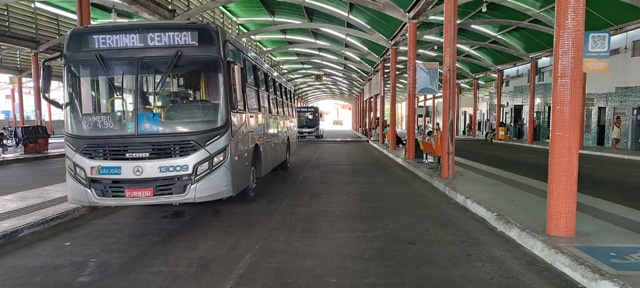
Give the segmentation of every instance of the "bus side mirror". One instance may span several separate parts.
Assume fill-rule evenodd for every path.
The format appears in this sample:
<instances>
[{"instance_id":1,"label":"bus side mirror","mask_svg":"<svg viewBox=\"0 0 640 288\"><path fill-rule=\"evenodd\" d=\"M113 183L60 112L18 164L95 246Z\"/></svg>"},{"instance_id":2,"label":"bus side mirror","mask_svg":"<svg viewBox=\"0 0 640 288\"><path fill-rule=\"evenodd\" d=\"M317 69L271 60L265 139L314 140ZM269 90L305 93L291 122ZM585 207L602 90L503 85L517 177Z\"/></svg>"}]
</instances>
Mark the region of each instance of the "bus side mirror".
<instances>
[{"instance_id":1,"label":"bus side mirror","mask_svg":"<svg viewBox=\"0 0 640 288\"><path fill-rule=\"evenodd\" d=\"M42 61L41 67L41 83L40 87L42 100L43 99L52 106L59 109L64 109L64 105L59 102L49 98L47 95L49 95L51 91L51 84L53 75L52 66L47 63L59 59L62 55L58 53Z\"/></svg>"},{"instance_id":2,"label":"bus side mirror","mask_svg":"<svg viewBox=\"0 0 640 288\"><path fill-rule=\"evenodd\" d=\"M47 64L46 64L42 66L41 77L41 92L45 94L49 94L51 89L52 75L52 69L51 65Z\"/></svg>"}]
</instances>

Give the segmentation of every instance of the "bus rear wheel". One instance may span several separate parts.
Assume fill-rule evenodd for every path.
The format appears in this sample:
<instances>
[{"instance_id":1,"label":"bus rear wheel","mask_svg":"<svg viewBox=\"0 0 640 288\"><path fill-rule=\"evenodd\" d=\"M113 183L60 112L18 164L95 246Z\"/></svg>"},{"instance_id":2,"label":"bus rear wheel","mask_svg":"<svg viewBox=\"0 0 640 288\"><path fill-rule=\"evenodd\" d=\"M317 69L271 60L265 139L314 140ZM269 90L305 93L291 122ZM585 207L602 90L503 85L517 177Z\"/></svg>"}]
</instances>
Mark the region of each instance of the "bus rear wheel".
<instances>
[{"instance_id":1,"label":"bus rear wheel","mask_svg":"<svg viewBox=\"0 0 640 288\"><path fill-rule=\"evenodd\" d=\"M255 189L257 185L257 172L255 160L252 164L250 174L250 178L249 185L242 190L238 195L239 198L242 202L247 203L253 202L255 199Z\"/></svg>"}]
</instances>

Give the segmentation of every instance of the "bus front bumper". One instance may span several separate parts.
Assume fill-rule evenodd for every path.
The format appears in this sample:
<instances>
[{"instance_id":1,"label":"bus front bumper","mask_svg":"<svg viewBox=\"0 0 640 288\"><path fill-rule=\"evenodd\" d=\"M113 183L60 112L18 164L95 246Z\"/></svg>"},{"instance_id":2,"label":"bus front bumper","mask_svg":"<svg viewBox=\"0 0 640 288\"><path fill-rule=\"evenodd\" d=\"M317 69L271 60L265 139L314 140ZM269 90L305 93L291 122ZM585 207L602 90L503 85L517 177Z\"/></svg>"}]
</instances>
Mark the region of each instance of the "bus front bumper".
<instances>
[{"instance_id":1,"label":"bus front bumper","mask_svg":"<svg viewBox=\"0 0 640 288\"><path fill-rule=\"evenodd\" d=\"M227 198L233 196L233 192L231 182L231 174L226 164L218 169L196 183L188 184L184 193L176 195L147 197L148 198L98 197L94 190L78 183L67 171L66 176L68 190L68 200L70 204L85 206L124 206L147 205L193 203L217 200Z\"/></svg>"}]
</instances>

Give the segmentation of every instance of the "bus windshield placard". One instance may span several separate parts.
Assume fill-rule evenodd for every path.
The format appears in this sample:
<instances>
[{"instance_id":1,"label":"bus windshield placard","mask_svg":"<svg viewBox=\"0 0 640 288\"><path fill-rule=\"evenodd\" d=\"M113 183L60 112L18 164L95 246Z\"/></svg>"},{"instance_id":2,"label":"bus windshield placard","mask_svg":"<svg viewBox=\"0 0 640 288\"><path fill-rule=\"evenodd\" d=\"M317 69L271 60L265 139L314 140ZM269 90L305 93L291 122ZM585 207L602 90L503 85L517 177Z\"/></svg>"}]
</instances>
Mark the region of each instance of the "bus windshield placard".
<instances>
[{"instance_id":1,"label":"bus windshield placard","mask_svg":"<svg viewBox=\"0 0 640 288\"><path fill-rule=\"evenodd\" d=\"M131 31L129 32L123 31L114 33L98 33L86 35L87 39L84 41L87 49L93 50L112 49L138 48L161 47L186 46L198 46L198 31L155 31L151 32Z\"/></svg>"}]
</instances>

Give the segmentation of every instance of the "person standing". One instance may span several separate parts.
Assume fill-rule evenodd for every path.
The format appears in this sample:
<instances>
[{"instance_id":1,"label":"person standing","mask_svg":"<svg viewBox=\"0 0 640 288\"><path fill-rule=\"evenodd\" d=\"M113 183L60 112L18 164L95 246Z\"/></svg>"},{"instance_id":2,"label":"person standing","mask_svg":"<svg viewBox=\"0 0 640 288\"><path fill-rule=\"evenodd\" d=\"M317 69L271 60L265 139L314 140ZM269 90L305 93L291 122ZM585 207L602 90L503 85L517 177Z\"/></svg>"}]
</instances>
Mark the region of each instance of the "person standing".
<instances>
[{"instance_id":1,"label":"person standing","mask_svg":"<svg viewBox=\"0 0 640 288\"><path fill-rule=\"evenodd\" d=\"M621 117L617 116L613 125L613 129L611 134L612 142L612 149L617 152L617 146L620 142L621 136Z\"/></svg>"},{"instance_id":2,"label":"person standing","mask_svg":"<svg viewBox=\"0 0 640 288\"><path fill-rule=\"evenodd\" d=\"M517 125L517 139L520 140L523 138L524 126L524 118L523 118L519 120L516 125Z\"/></svg>"}]
</instances>

